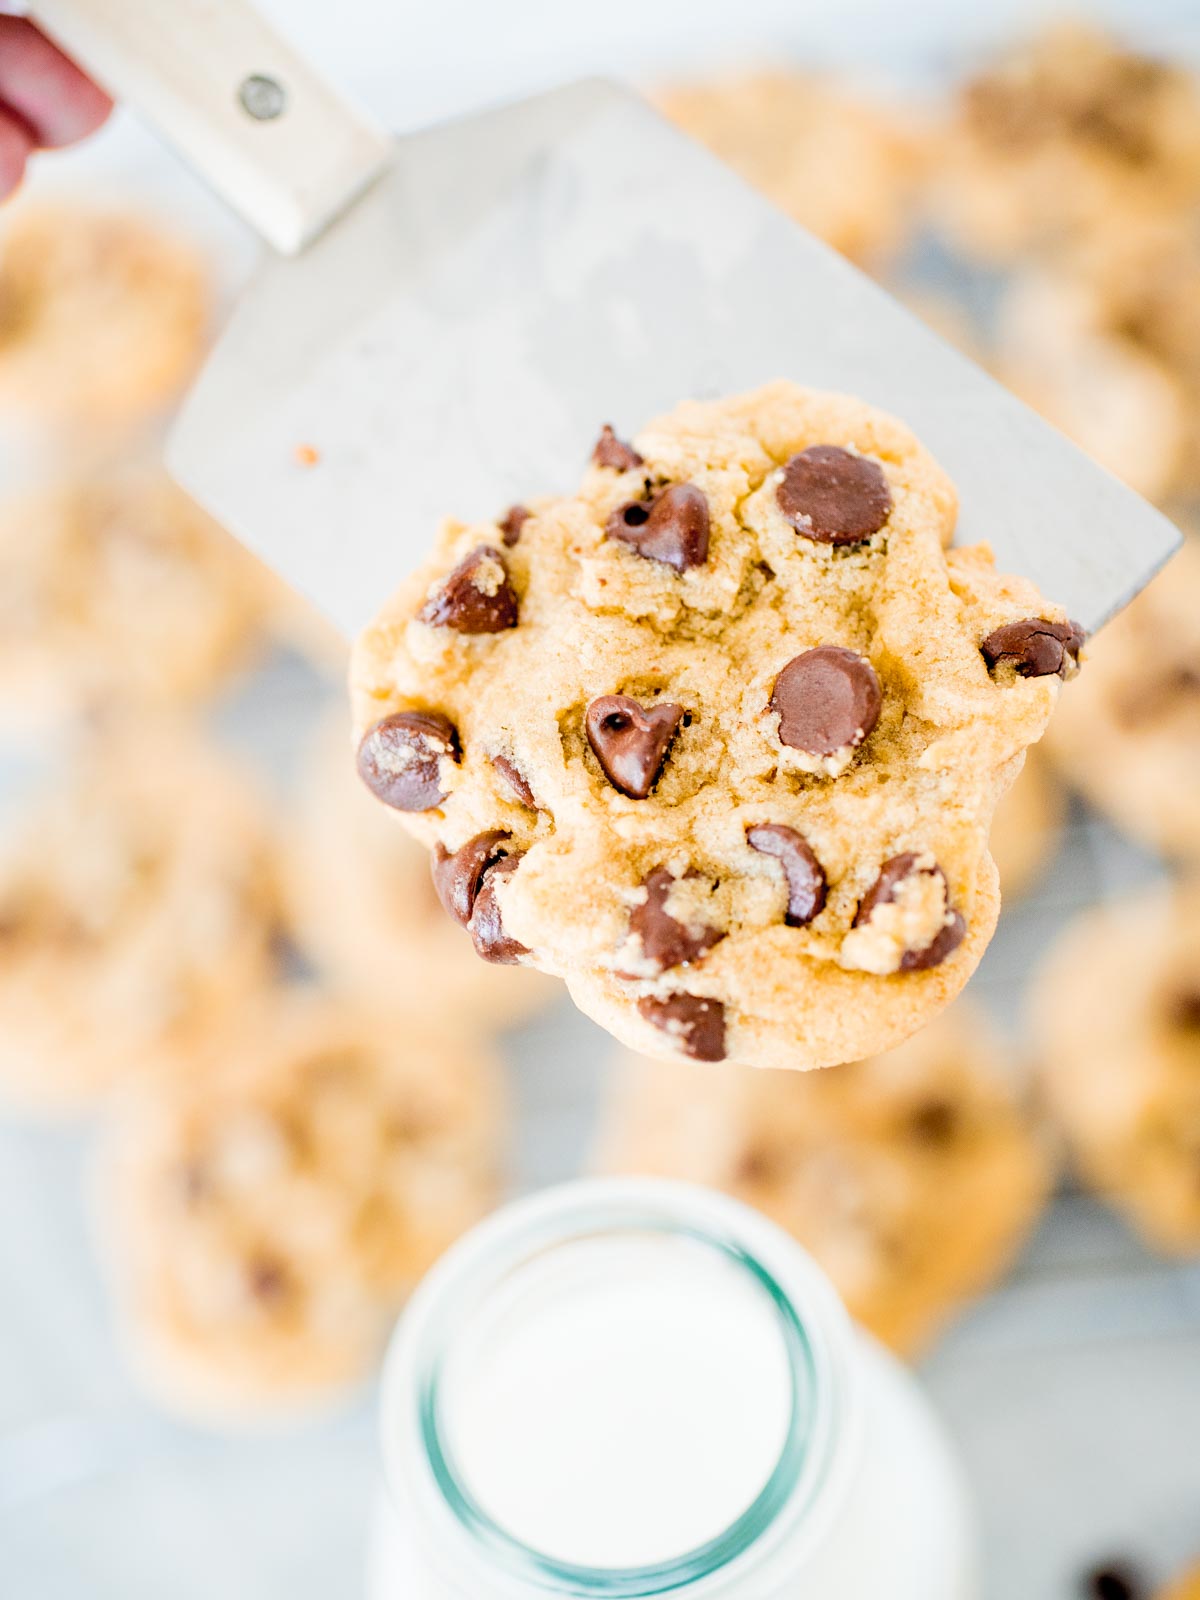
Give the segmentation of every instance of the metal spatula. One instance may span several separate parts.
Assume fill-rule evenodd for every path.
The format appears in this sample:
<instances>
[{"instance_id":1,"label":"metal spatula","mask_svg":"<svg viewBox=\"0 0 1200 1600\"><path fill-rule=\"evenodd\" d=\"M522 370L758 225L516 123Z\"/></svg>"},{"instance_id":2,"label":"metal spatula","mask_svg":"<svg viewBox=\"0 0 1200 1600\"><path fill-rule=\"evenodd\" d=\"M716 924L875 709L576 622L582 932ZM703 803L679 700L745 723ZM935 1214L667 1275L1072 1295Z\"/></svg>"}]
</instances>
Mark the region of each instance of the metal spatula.
<instances>
[{"instance_id":1,"label":"metal spatula","mask_svg":"<svg viewBox=\"0 0 1200 1600\"><path fill-rule=\"evenodd\" d=\"M991 540L1000 568L1028 575L1091 631L1127 602L1179 544L1175 528L849 266L621 87L589 81L391 142L340 101L247 7L233 0L37 0L43 25L118 94L140 107L273 245L185 406L168 453L174 475L221 521L347 631L354 632L425 551L442 515L489 519L526 495L571 489L603 421L629 432L681 399L734 393L780 376L858 395L907 421L952 475L961 493L960 542Z\"/></svg>"}]
</instances>

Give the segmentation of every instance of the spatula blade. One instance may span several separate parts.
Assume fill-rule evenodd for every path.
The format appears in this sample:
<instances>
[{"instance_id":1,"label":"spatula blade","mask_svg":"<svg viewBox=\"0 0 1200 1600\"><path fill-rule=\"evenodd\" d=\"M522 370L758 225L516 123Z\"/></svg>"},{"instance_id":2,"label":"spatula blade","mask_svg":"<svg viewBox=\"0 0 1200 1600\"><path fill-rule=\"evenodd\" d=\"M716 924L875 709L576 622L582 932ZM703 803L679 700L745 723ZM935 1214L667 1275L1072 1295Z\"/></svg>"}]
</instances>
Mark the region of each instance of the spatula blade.
<instances>
[{"instance_id":1,"label":"spatula blade","mask_svg":"<svg viewBox=\"0 0 1200 1600\"><path fill-rule=\"evenodd\" d=\"M1091 631L1127 602L1179 545L1177 529L823 244L791 222L628 90L591 81L402 139L388 174L301 258L271 261L246 294L183 411L168 452L175 476L221 521L350 634L364 624L394 585L421 560L443 515L486 520L527 495L571 490L603 421L628 432L681 399L739 392L778 377L858 395L906 421L952 475L961 495L958 542L991 541L1000 569L1026 574Z\"/></svg>"}]
</instances>

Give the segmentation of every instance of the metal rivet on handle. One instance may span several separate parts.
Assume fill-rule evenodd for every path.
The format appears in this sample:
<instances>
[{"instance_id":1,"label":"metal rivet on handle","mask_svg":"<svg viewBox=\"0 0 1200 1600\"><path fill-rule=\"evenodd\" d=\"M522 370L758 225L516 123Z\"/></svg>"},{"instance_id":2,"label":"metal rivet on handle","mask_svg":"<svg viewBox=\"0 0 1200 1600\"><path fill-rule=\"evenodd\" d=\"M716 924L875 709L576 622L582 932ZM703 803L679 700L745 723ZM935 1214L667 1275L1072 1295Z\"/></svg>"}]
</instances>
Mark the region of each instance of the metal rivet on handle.
<instances>
[{"instance_id":1,"label":"metal rivet on handle","mask_svg":"<svg viewBox=\"0 0 1200 1600\"><path fill-rule=\"evenodd\" d=\"M287 93L282 84L272 77L261 74L253 74L244 79L238 90L238 100L245 111L254 119L260 121L273 120L282 114L287 104Z\"/></svg>"}]
</instances>

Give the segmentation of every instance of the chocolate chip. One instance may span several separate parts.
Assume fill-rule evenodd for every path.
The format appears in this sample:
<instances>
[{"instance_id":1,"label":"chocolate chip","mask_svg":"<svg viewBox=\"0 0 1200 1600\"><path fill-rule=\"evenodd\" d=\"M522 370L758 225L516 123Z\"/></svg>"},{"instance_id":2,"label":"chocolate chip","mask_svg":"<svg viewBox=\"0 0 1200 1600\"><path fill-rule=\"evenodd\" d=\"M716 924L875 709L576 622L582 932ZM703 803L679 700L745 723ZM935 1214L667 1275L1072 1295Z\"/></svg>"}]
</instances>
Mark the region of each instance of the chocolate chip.
<instances>
[{"instance_id":1,"label":"chocolate chip","mask_svg":"<svg viewBox=\"0 0 1200 1600\"><path fill-rule=\"evenodd\" d=\"M437 712L401 712L387 716L367 732L359 746L356 767L361 778L379 799L394 809L417 812L434 808L446 797L441 785L441 762L445 759L460 761L460 749L457 731L448 718Z\"/></svg>"},{"instance_id":2,"label":"chocolate chip","mask_svg":"<svg viewBox=\"0 0 1200 1600\"><path fill-rule=\"evenodd\" d=\"M959 1112L953 1103L946 1099L931 1098L915 1106L908 1121L910 1130L919 1143L933 1146L945 1146L951 1142L958 1130L960 1123Z\"/></svg>"},{"instance_id":3,"label":"chocolate chip","mask_svg":"<svg viewBox=\"0 0 1200 1600\"><path fill-rule=\"evenodd\" d=\"M883 700L879 681L869 662L852 650L826 644L803 653L786 664L776 680L768 707L779 714L779 736L781 743L817 756L831 756L860 745L876 726Z\"/></svg>"},{"instance_id":4,"label":"chocolate chip","mask_svg":"<svg viewBox=\"0 0 1200 1600\"><path fill-rule=\"evenodd\" d=\"M747 828L746 833L747 843L756 851L777 859L782 867L788 893L785 921L787 925L797 927L806 925L820 913L826 903L826 876L818 860L805 838L796 830L783 824L762 824Z\"/></svg>"},{"instance_id":5,"label":"chocolate chip","mask_svg":"<svg viewBox=\"0 0 1200 1600\"><path fill-rule=\"evenodd\" d=\"M597 465L621 471L631 470L644 464L644 458L630 445L617 437L611 425L605 423L593 451L592 460Z\"/></svg>"},{"instance_id":6,"label":"chocolate chip","mask_svg":"<svg viewBox=\"0 0 1200 1600\"><path fill-rule=\"evenodd\" d=\"M654 787L669 748L684 716L684 707L666 701L644 709L634 698L624 695L606 695L592 702L586 712L586 732L589 743L609 782L620 792L631 798L645 799Z\"/></svg>"},{"instance_id":7,"label":"chocolate chip","mask_svg":"<svg viewBox=\"0 0 1200 1600\"><path fill-rule=\"evenodd\" d=\"M1064 677L1077 663L1078 653L1087 636L1075 622L1060 623L1031 618L1003 625L990 633L982 642L980 649L991 670L999 666L1009 666L1019 675L1026 678L1058 674Z\"/></svg>"},{"instance_id":8,"label":"chocolate chip","mask_svg":"<svg viewBox=\"0 0 1200 1600\"><path fill-rule=\"evenodd\" d=\"M832 445L815 445L789 459L775 492L780 509L798 533L814 541L840 546L862 542L884 526L893 508L891 491L883 471L877 462Z\"/></svg>"},{"instance_id":9,"label":"chocolate chip","mask_svg":"<svg viewBox=\"0 0 1200 1600\"><path fill-rule=\"evenodd\" d=\"M470 931L477 954L486 960L498 964L514 964L528 952L527 948L506 933L503 926L497 895L497 885L517 869L524 852L504 856L485 868L475 899Z\"/></svg>"},{"instance_id":10,"label":"chocolate chip","mask_svg":"<svg viewBox=\"0 0 1200 1600\"><path fill-rule=\"evenodd\" d=\"M945 884L944 874L938 865L920 866L915 852L903 852L886 861L871 888L859 903L853 923L855 928L868 922L876 907L895 901L900 884L917 875L936 875ZM961 944L966 932L966 924L961 914L947 907L947 920L929 944L917 950L906 950L901 957L898 971L921 970L938 966Z\"/></svg>"},{"instance_id":11,"label":"chocolate chip","mask_svg":"<svg viewBox=\"0 0 1200 1600\"><path fill-rule=\"evenodd\" d=\"M606 537L627 543L639 556L665 564L680 573L706 562L709 547L710 517L707 499L693 484L676 484L665 489L648 501L632 501L620 507L610 515L606 525Z\"/></svg>"},{"instance_id":12,"label":"chocolate chip","mask_svg":"<svg viewBox=\"0 0 1200 1600\"><path fill-rule=\"evenodd\" d=\"M653 869L644 881L646 899L631 912L629 925L631 933L639 937L644 958L659 973L672 967L694 961L726 935L711 925L694 929L676 920L666 909L666 902L677 880L667 867ZM699 879L700 874L692 869L685 874L686 879Z\"/></svg>"},{"instance_id":13,"label":"chocolate chip","mask_svg":"<svg viewBox=\"0 0 1200 1600\"><path fill-rule=\"evenodd\" d=\"M724 1007L721 1002L681 992L663 998L648 996L641 999L638 1005L640 1015L657 1028L671 1036L682 1054L692 1059L713 1062L725 1059L725 1032Z\"/></svg>"},{"instance_id":14,"label":"chocolate chip","mask_svg":"<svg viewBox=\"0 0 1200 1600\"><path fill-rule=\"evenodd\" d=\"M733 1182L741 1184L759 1186L778 1181L788 1164L779 1150L763 1144L749 1146L739 1160L733 1173Z\"/></svg>"},{"instance_id":15,"label":"chocolate chip","mask_svg":"<svg viewBox=\"0 0 1200 1600\"><path fill-rule=\"evenodd\" d=\"M187 1162L178 1174L179 1191L186 1203L190 1206L198 1205L211 1196L214 1187L210 1170L203 1162L197 1159Z\"/></svg>"},{"instance_id":16,"label":"chocolate chip","mask_svg":"<svg viewBox=\"0 0 1200 1600\"><path fill-rule=\"evenodd\" d=\"M1170 1007L1171 1021L1179 1030L1200 1032L1200 990L1187 990L1176 995L1171 1002Z\"/></svg>"},{"instance_id":17,"label":"chocolate chip","mask_svg":"<svg viewBox=\"0 0 1200 1600\"><path fill-rule=\"evenodd\" d=\"M502 754L492 756L492 765L524 805L536 809L536 803L530 785L514 761Z\"/></svg>"},{"instance_id":18,"label":"chocolate chip","mask_svg":"<svg viewBox=\"0 0 1200 1600\"><path fill-rule=\"evenodd\" d=\"M517 625L518 605L501 553L494 547L484 544L471 551L455 568L418 614L418 620L431 626L444 626L465 634L488 634L502 632Z\"/></svg>"},{"instance_id":19,"label":"chocolate chip","mask_svg":"<svg viewBox=\"0 0 1200 1600\"><path fill-rule=\"evenodd\" d=\"M1084 1575L1080 1585L1080 1594L1088 1600L1141 1600L1146 1591L1141 1573L1126 1561L1111 1561L1096 1567Z\"/></svg>"},{"instance_id":20,"label":"chocolate chip","mask_svg":"<svg viewBox=\"0 0 1200 1600\"><path fill-rule=\"evenodd\" d=\"M504 545L511 548L518 543L524 524L533 514L529 508L520 504L513 504L498 523Z\"/></svg>"},{"instance_id":21,"label":"chocolate chip","mask_svg":"<svg viewBox=\"0 0 1200 1600\"><path fill-rule=\"evenodd\" d=\"M452 918L465 928L470 923L482 879L488 866L496 863L503 853L499 847L512 836L507 830L491 830L477 834L452 855L438 842L432 862L432 876L439 900Z\"/></svg>"},{"instance_id":22,"label":"chocolate chip","mask_svg":"<svg viewBox=\"0 0 1200 1600\"><path fill-rule=\"evenodd\" d=\"M266 1257L258 1257L248 1265L246 1279L249 1291L254 1298L266 1304L276 1304L284 1299L289 1288L288 1274L281 1263Z\"/></svg>"}]
</instances>

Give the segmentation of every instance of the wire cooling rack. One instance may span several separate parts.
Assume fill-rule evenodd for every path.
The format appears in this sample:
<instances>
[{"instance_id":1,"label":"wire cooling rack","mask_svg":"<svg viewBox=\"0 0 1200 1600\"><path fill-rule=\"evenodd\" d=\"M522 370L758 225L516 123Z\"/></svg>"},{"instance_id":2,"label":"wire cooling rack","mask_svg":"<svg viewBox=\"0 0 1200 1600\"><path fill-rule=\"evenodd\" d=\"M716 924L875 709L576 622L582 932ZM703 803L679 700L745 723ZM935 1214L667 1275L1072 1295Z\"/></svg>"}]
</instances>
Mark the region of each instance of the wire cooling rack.
<instances>
[{"instance_id":1,"label":"wire cooling rack","mask_svg":"<svg viewBox=\"0 0 1200 1600\"><path fill-rule=\"evenodd\" d=\"M355 1594L375 1466L372 1394L317 1425L230 1440L175 1426L149 1410L129 1381L114 1340L89 1234L86 1188L89 1127L0 1121L0 1594L7 1600L270 1600ZM1174 1265L1146 1256L1122 1225L1086 1196L1065 1187L1011 1278L956 1325L923 1368L924 1379L964 1457L979 1506L987 1563L987 1600L1071 1600L1086 1568L1117 1556L1164 1576L1200 1546L1200 1265ZM519 1191L573 1176L585 1162L611 1044L564 1000L503 1042L518 1108L512 1187ZM1009 910L972 986L1016 1042L1026 980L1059 927L1082 906L1144 883L1162 869L1078 809L1036 891ZM220 735L257 761L286 795L297 750L331 690L298 661L278 660L218 717ZM0 767L0 793L13 796L31 764L12 757Z\"/></svg>"}]
</instances>

